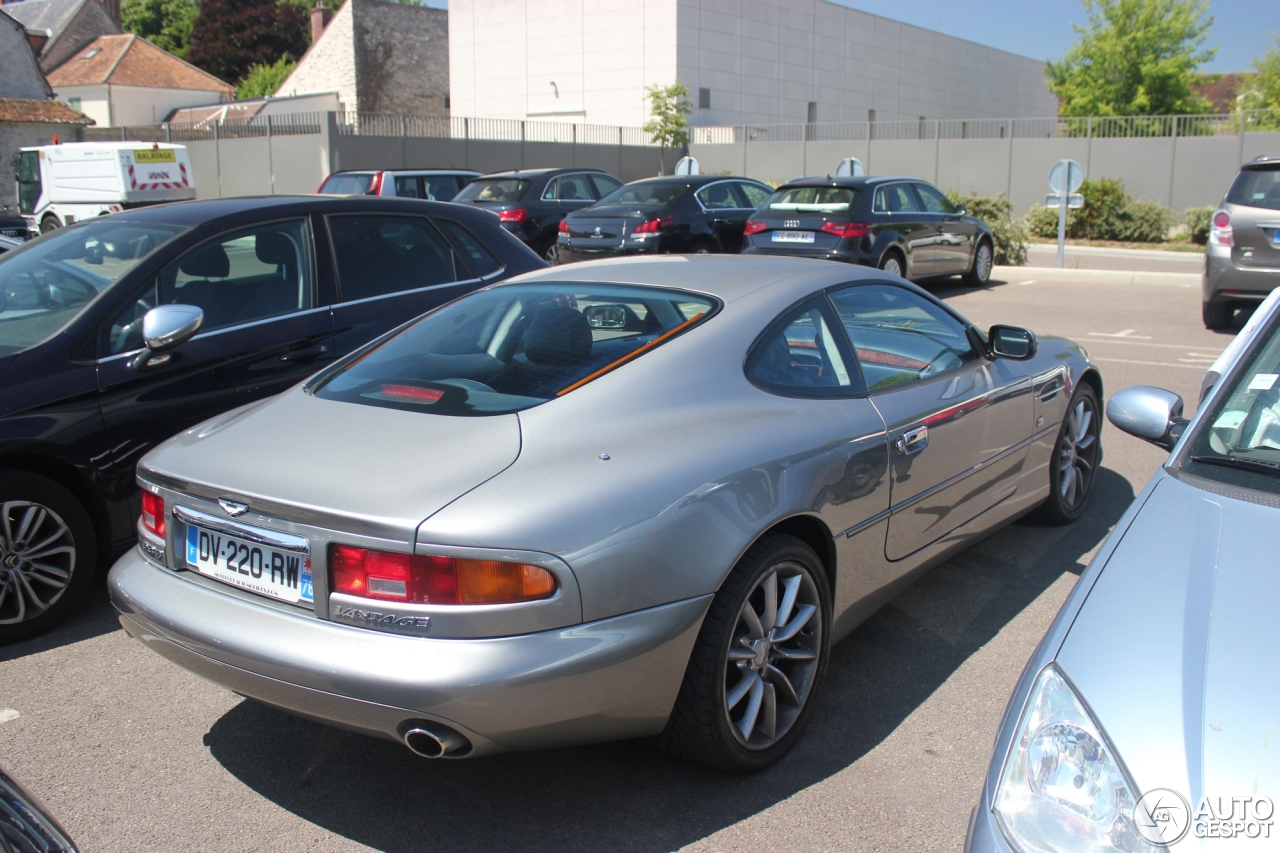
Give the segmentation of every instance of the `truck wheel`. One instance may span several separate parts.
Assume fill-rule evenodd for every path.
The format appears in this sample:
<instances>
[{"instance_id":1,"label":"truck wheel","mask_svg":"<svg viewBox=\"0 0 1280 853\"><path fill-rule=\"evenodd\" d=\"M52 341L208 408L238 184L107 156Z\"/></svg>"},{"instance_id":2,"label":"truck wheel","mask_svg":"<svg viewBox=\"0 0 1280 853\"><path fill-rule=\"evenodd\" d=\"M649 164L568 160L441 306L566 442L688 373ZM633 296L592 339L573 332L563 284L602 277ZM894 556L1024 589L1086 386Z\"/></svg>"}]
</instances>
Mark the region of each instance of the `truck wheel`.
<instances>
[{"instance_id":1,"label":"truck wheel","mask_svg":"<svg viewBox=\"0 0 1280 853\"><path fill-rule=\"evenodd\" d=\"M55 215L49 214L44 217L41 222L41 234L49 233L61 227L61 223Z\"/></svg>"}]
</instances>

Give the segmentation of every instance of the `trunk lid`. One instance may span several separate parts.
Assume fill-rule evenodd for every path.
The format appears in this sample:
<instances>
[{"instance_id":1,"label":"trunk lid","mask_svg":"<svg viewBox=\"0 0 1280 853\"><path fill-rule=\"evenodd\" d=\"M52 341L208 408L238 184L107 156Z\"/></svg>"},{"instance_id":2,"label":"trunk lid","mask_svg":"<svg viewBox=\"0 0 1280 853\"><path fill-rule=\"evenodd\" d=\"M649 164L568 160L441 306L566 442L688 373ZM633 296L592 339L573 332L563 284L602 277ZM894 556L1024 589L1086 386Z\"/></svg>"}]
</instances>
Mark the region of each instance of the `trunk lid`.
<instances>
[{"instance_id":1,"label":"trunk lid","mask_svg":"<svg viewBox=\"0 0 1280 853\"><path fill-rule=\"evenodd\" d=\"M1280 210L1232 204L1228 205L1234 238L1233 259L1238 265L1246 267L1280 268Z\"/></svg>"},{"instance_id":2,"label":"trunk lid","mask_svg":"<svg viewBox=\"0 0 1280 853\"><path fill-rule=\"evenodd\" d=\"M144 479L151 472L191 486L191 491L212 500L223 496L248 503L251 508L286 520L411 541L418 524L444 506L507 468L521 452L518 416L450 417L319 399L298 388L264 402L228 413L177 435L144 457L139 469Z\"/></svg>"},{"instance_id":3,"label":"trunk lid","mask_svg":"<svg viewBox=\"0 0 1280 853\"><path fill-rule=\"evenodd\" d=\"M666 208L640 209L632 206L608 205L587 208L570 214L565 221L569 229L569 242L572 249L585 250L619 248L640 224L664 214Z\"/></svg>"}]
</instances>

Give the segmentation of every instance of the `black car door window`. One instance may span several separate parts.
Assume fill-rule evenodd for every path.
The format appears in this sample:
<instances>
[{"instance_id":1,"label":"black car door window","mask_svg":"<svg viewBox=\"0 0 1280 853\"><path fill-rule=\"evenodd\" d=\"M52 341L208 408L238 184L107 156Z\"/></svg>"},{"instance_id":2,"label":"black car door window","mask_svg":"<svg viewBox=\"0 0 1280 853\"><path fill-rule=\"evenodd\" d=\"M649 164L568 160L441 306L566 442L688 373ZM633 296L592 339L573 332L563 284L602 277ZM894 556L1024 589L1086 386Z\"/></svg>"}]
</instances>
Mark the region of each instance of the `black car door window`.
<instances>
[{"instance_id":1,"label":"black car door window","mask_svg":"<svg viewBox=\"0 0 1280 853\"><path fill-rule=\"evenodd\" d=\"M416 216L355 214L328 216L327 220L339 282L340 301L345 302L380 296L458 281L460 269L464 278L470 276L449 245L425 218Z\"/></svg>"},{"instance_id":2,"label":"black car door window","mask_svg":"<svg viewBox=\"0 0 1280 853\"><path fill-rule=\"evenodd\" d=\"M742 206L735 196L732 185L728 182L717 182L698 190L697 197L707 211L716 210L736 209Z\"/></svg>"},{"instance_id":3,"label":"black car door window","mask_svg":"<svg viewBox=\"0 0 1280 853\"><path fill-rule=\"evenodd\" d=\"M188 251L166 266L155 281L112 321L108 337L108 350L112 355L142 347L141 321L147 310L162 304L189 304L203 309L202 333L308 309L313 305L310 240L305 219L259 225L217 236Z\"/></svg>"},{"instance_id":4,"label":"black car door window","mask_svg":"<svg viewBox=\"0 0 1280 853\"><path fill-rule=\"evenodd\" d=\"M587 180L587 176L582 174L565 175L559 179L559 200L564 201L593 201L594 197Z\"/></svg>"},{"instance_id":5,"label":"black car door window","mask_svg":"<svg viewBox=\"0 0 1280 853\"><path fill-rule=\"evenodd\" d=\"M892 184L877 192L877 212L886 211L892 213L902 213L923 212L920 204L908 184ZM880 197L883 192L883 199Z\"/></svg>"},{"instance_id":6,"label":"black car door window","mask_svg":"<svg viewBox=\"0 0 1280 853\"><path fill-rule=\"evenodd\" d=\"M926 212L938 214L950 215L955 213L954 205L939 191L931 186L923 184L915 184L915 188L922 202Z\"/></svg>"},{"instance_id":7,"label":"black car door window","mask_svg":"<svg viewBox=\"0 0 1280 853\"><path fill-rule=\"evenodd\" d=\"M772 193L770 189L756 184L744 182L738 182L735 186L746 202L744 207L755 210L765 203Z\"/></svg>"},{"instance_id":8,"label":"black car door window","mask_svg":"<svg viewBox=\"0 0 1280 853\"><path fill-rule=\"evenodd\" d=\"M542 198L544 200L556 200L558 197L558 179L552 179L547 185L543 193Z\"/></svg>"},{"instance_id":9,"label":"black car door window","mask_svg":"<svg viewBox=\"0 0 1280 853\"><path fill-rule=\"evenodd\" d=\"M800 397L848 397L864 393L862 382L842 350L838 332L833 329L834 320L820 297L809 301L779 318L755 344L747 359L746 374L752 383L772 393Z\"/></svg>"},{"instance_id":10,"label":"black car door window","mask_svg":"<svg viewBox=\"0 0 1280 853\"><path fill-rule=\"evenodd\" d=\"M438 224L447 234L466 257L472 270L478 277L486 277L502 269L502 263L480 241L469 229L452 220L437 220Z\"/></svg>"},{"instance_id":11,"label":"black car door window","mask_svg":"<svg viewBox=\"0 0 1280 853\"><path fill-rule=\"evenodd\" d=\"M884 284L868 284L845 288L830 295L840 320L850 338L868 388L872 392L917 381L957 368L980 357L963 323L925 298L902 287Z\"/></svg>"},{"instance_id":12,"label":"black car door window","mask_svg":"<svg viewBox=\"0 0 1280 853\"><path fill-rule=\"evenodd\" d=\"M596 191L594 198L600 199L622 186L622 182L608 175L597 174L593 174L589 176L590 181L594 184Z\"/></svg>"}]
</instances>

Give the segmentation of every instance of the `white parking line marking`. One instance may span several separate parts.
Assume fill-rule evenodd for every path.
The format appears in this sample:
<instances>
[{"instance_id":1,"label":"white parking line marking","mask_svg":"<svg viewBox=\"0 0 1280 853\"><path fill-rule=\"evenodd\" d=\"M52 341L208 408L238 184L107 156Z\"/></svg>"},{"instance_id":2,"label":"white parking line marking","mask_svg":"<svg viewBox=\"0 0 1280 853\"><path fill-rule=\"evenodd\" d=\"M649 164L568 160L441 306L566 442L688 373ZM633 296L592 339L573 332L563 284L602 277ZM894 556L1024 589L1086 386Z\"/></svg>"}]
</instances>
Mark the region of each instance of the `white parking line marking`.
<instances>
[{"instance_id":1,"label":"white parking line marking","mask_svg":"<svg viewBox=\"0 0 1280 853\"><path fill-rule=\"evenodd\" d=\"M8 722L8 721L19 718L21 715L17 710L9 708L0 709L0 723Z\"/></svg>"},{"instance_id":2,"label":"white parking line marking","mask_svg":"<svg viewBox=\"0 0 1280 853\"><path fill-rule=\"evenodd\" d=\"M1111 333L1089 332L1088 335L1093 336L1111 338L1129 338L1145 340L1150 340L1150 336L1135 335L1136 329L1127 329L1117 333Z\"/></svg>"},{"instance_id":3,"label":"white parking line marking","mask_svg":"<svg viewBox=\"0 0 1280 853\"><path fill-rule=\"evenodd\" d=\"M1187 368L1201 370L1205 368L1206 364L1177 364L1125 359L1094 357L1093 361L1106 362L1125 363L1129 364L1140 365L1168 367Z\"/></svg>"},{"instance_id":4,"label":"white parking line marking","mask_svg":"<svg viewBox=\"0 0 1280 853\"><path fill-rule=\"evenodd\" d=\"M1118 339L1098 339L1090 341L1090 346L1101 343L1112 345L1139 346L1147 347L1174 348L1186 351L1185 345L1179 344L1150 343L1136 340Z\"/></svg>"},{"instance_id":5,"label":"white parking line marking","mask_svg":"<svg viewBox=\"0 0 1280 853\"><path fill-rule=\"evenodd\" d=\"M1028 280L1026 281L1018 282L1019 285L1022 286L1028 285L1036 283L1036 280Z\"/></svg>"}]
</instances>

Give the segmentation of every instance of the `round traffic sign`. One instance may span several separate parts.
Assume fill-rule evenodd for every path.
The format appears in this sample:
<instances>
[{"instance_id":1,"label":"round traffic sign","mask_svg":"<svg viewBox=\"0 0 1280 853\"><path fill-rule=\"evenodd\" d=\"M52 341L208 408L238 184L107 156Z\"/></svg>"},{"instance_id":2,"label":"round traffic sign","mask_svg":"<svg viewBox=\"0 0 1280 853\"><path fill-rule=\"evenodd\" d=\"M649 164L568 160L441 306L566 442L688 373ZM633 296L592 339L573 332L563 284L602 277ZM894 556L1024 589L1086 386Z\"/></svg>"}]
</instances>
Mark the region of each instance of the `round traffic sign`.
<instances>
[{"instance_id":1,"label":"round traffic sign","mask_svg":"<svg viewBox=\"0 0 1280 853\"><path fill-rule=\"evenodd\" d=\"M1080 187L1084 179L1084 169L1077 161L1070 159L1065 159L1054 164L1049 173L1049 180L1050 188L1056 193L1075 193Z\"/></svg>"}]
</instances>

